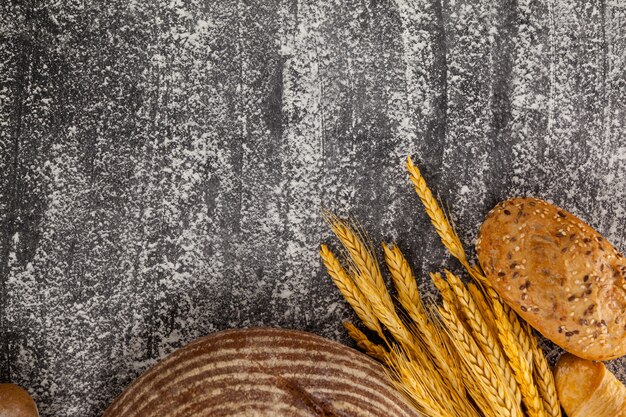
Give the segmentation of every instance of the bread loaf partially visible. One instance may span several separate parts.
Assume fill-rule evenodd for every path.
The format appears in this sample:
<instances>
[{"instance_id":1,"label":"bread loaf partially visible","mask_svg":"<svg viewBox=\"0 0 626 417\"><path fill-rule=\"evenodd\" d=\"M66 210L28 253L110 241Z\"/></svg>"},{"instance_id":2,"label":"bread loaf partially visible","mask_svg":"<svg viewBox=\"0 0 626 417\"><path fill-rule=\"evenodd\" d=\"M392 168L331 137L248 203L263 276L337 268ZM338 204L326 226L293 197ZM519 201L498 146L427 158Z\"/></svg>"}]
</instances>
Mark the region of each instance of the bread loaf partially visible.
<instances>
[{"instance_id":1,"label":"bread loaf partially visible","mask_svg":"<svg viewBox=\"0 0 626 417\"><path fill-rule=\"evenodd\" d=\"M9 383L2 383L0 386L0 417L38 417L39 415L37 407L34 401L30 396L27 391L17 385Z\"/></svg>"},{"instance_id":2,"label":"bread loaf partially visible","mask_svg":"<svg viewBox=\"0 0 626 417\"><path fill-rule=\"evenodd\" d=\"M550 203L535 198L516 198L500 203L490 211L480 229L476 247L479 261L487 277L497 292L527 321L545 336L566 350L580 357L592 360L606 360L626 355L626 262L623 255L594 229L572 214Z\"/></svg>"},{"instance_id":3,"label":"bread loaf partially visible","mask_svg":"<svg viewBox=\"0 0 626 417\"><path fill-rule=\"evenodd\" d=\"M626 417L626 387L609 372L601 362L593 362L568 354L564 354L560 358L555 368L555 381L559 400L568 417Z\"/></svg>"},{"instance_id":4,"label":"bread loaf partially visible","mask_svg":"<svg viewBox=\"0 0 626 417\"><path fill-rule=\"evenodd\" d=\"M226 331L200 339L174 352L143 374L122 393L105 412L103 417L202 417L206 416L297 417L325 416L330 417L418 417L419 415L391 385L381 365L361 353L332 341L304 332L264 328Z\"/></svg>"}]
</instances>

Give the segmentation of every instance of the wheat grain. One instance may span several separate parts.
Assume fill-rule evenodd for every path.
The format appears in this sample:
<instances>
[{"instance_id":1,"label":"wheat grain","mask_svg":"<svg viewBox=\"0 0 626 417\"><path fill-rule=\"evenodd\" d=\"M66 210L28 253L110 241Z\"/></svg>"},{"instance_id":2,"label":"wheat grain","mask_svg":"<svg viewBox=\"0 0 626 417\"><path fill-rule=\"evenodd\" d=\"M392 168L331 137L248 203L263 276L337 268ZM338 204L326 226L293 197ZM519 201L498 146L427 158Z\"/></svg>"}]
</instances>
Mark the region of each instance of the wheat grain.
<instances>
[{"instance_id":1,"label":"wheat grain","mask_svg":"<svg viewBox=\"0 0 626 417\"><path fill-rule=\"evenodd\" d=\"M355 274L369 279L378 294L384 298L384 302L389 306L393 304L391 298L388 293L372 248L365 245L353 228L347 222L326 210L324 216L332 231L339 239L350 257Z\"/></svg>"},{"instance_id":2,"label":"wheat grain","mask_svg":"<svg viewBox=\"0 0 626 417\"><path fill-rule=\"evenodd\" d=\"M427 317L422 303L420 297L416 281L411 269L406 259L398 247L394 245L387 245L383 244L386 266L387 264L391 276L398 294L398 299L405 310L414 321L421 324L427 321Z\"/></svg>"},{"instance_id":3,"label":"wheat grain","mask_svg":"<svg viewBox=\"0 0 626 417\"><path fill-rule=\"evenodd\" d=\"M543 403L534 382L531 363L527 362L527 356L523 354L525 352L520 345L513 330L513 327L508 316L505 311L503 306L499 299L493 295L494 291L490 289L491 300L498 330L498 336L506 354L521 392L523 401L526 406L527 412L529 417L546 417L546 413L543 406Z\"/></svg>"},{"instance_id":4,"label":"wheat grain","mask_svg":"<svg viewBox=\"0 0 626 417\"><path fill-rule=\"evenodd\" d=\"M533 375L546 412L549 417L561 417L561 409L556 392L555 382L552 371L540 346L536 337L532 333L531 329L527 329L531 337L531 348L533 353L534 367Z\"/></svg>"},{"instance_id":5,"label":"wheat grain","mask_svg":"<svg viewBox=\"0 0 626 417\"><path fill-rule=\"evenodd\" d=\"M428 317L421 300L415 278L409 264L399 248L394 245L383 245L385 256L385 261L390 271L391 276L398 294L398 299L415 325L412 332L421 341L446 380L453 385L453 389L462 389L462 384L458 373L451 365L451 360L447 357L445 347L435 327Z\"/></svg>"},{"instance_id":6,"label":"wheat grain","mask_svg":"<svg viewBox=\"0 0 626 417\"><path fill-rule=\"evenodd\" d=\"M382 362L385 362L388 353L385 348L370 341L365 334L356 327L353 323L345 321L343 325L346 330L348 334L356 343L358 347L362 349L365 353L374 358Z\"/></svg>"},{"instance_id":7,"label":"wheat grain","mask_svg":"<svg viewBox=\"0 0 626 417\"><path fill-rule=\"evenodd\" d=\"M412 159L408 157L406 166L415 189L431 221L442 241L444 245L450 252L454 256L458 259L467 262L460 240L454 231L443 211L437 202L418 168L413 163Z\"/></svg>"},{"instance_id":8,"label":"wheat grain","mask_svg":"<svg viewBox=\"0 0 626 417\"><path fill-rule=\"evenodd\" d=\"M321 245L320 250L320 254L324 264L328 272L336 286L346 300L351 306L359 318L367 328L377 333L381 338L385 339L382 328L372 309L371 305L342 266L339 261L326 245Z\"/></svg>"},{"instance_id":9,"label":"wheat grain","mask_svg":"<svg viewBox=\"0 0 626 417\"><path fill-rule=\"evenodd\" d=\"M431 279L442 297L443 303L448 305L452 310L456 311L458 307L456 297L448 282L442 278L441 273L437 272L435 273L429 273Z\"/></svg>"},{"instance_id":10,"label":"wheat grain","mask_svg":"<svg viewBox=\"0 0 626 417\"><path fill-rule=\"evenodd\" d=\"M445 401L448 397L446 390L438 392L437 385L437 376L433 382L430 375L425 375L423 369L415 364L408 354L396 347L392 351L388 353L386 362L389 364L390 372L394 385L400 392L404 393L420 412L427 416L442 417L452 417L456 415L450 412Z\"/></svg>"},{"instance_id":11,"label":"wheat grain","mask_svg":"<svg viewBox=\"0 0 626 417\"><path fill-rule=\"evenodd\" d=\"M500 345L497 341L497 333L492 332L469 291L458 277L446 269L445 273L450 287L456 295L458 304L465 317L467 323L470 327L473 337L488 361L492 364L494 370L499 378L507 385L510 395L514 400L514 404L518 407L517 414L521 416L521 409L519 409L521 398L521 394L511 370Z\"/></svg>"},{"instance_id":12,"label":"wheat grain","mask_svg":"<svg viewBox=\"0 0 626 417\"><path fill-rule=\"evenodd\" d=\"M450 334L450 338L455 346L462 360L468 368L481 392L471 394L478 400L481 396L486 400L486 404L482 404L481 410L484 414L501 417L512 416L518 416L516 407L505 385L500 381L487 360L470 334L452 308L444 301L443 306L438 309L440 318L446 329ZM477 389L471 386L468 388Z\"/></svg>"},{"instance_id":13,"label":"wheat grain","mask_svg":"<svg viewBox=\"0 0 626 417\"><path fill-rule=\"evenodd\" d=\"M492 333L492 334L497 335L497 329L493 313L492 308L479 287L474 283L468 283L467 287L478 308Z\"/></svg>"}]
</instances>

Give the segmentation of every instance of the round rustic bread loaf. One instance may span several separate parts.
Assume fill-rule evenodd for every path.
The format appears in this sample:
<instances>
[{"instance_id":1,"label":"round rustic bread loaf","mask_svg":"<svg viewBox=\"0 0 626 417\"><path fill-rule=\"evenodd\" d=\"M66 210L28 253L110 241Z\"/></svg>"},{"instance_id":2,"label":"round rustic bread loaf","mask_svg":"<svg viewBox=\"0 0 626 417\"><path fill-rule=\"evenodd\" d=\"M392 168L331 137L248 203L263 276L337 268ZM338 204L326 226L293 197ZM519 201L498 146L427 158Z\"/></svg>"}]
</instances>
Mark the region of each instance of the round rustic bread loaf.
<instances>
[{"instance_id":1,"label":"round rustic bread loaf","mask_svg":"<svg viewBox=\"0 0 626 417\"><path fill-rule=\"evenodd\" d=\"M570 213L550 203L535 198L515 198L501 203L491 210L481 227L476 245L478 259L487 277L501 297L538 331L564 349L582 358L593 360L606 360L626 355L626 263L622 254L589 225Z\"/></svg>"},{"instance_id":2,"label":"round rustic bread loaf","mask_svg":"<svg viewBox=\"0 0 626 417\"><path fill-rule=\"evenodd\" d=\"M39 415L37 407L35 403L26 390L25 390L17 385L9 383L2 383L0 386L0 417L38 417Z\"/></svg>"},{"instance_id":3,"label":"round rustic bread loaf","mask_svg":"<svg viewBox=\"0 0 626 417\"><path fill-rule=\"evenodd\" d=\"M381 365L353 349L305 332L265 328L227 331L200 339L174 352L143 374L122 393L105 412L103 417L237 416L284 417L298 416L357 417L418 417L418 413L411 408L388 382Z\"/></svg>"}]
</instances>

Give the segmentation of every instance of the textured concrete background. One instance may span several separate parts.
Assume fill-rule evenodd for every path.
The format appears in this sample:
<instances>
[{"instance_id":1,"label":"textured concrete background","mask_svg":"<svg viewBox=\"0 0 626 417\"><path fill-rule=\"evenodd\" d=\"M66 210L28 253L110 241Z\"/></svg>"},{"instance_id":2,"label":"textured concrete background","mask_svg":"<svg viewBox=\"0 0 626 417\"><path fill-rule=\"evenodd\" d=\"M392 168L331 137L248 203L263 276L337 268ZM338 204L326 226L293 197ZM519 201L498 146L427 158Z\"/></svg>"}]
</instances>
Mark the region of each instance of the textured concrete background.
<instances>
[{"instance_id":1,"label":"textured concrete background","mask_svg":"<svg viewBox=\"0 0 626 417\"><path fill-rule=\"evenodd\" d=\"M5 0L0 3L0 380L21 383L35 395L43 416L97 416L130 381L160 357L200 335L227 328L257 325L293 326L346 342L340 322L353 316L324 273L316 251L321 241L336 244L319 216L321 206L356 217L375 241L394 240L406 251L419 277L444 265L460 270L445 254L409 184L403 165L406 155L413 154L433 188L447 202L466 246L470 248L483 215L499 200L524 194L547 198L586 219L621 249L625 249L626 144L622 138L626 121L626 5L623 1L489 0L301 0L267 1L155 0L151 1ZM615 361L611 369L626 368L626 361ZM423 291L432 290L422 278Z\"/></svg>"}]
</instances>

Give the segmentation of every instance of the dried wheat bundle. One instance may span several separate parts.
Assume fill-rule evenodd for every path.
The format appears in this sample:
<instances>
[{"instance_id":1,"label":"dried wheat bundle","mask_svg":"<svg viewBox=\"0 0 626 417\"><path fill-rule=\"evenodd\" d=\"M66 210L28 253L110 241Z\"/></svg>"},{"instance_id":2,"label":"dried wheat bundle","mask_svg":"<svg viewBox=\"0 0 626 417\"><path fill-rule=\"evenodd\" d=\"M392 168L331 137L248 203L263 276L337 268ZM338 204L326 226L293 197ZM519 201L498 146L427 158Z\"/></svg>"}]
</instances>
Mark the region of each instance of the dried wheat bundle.
<instances>
[{"instance_id":1,"label":"dried wheat bundle","mask_svg":"<svg viewBox=\"0 0 626 417\"><path fill-rule=\"evenodd\" d=\"M476 283L464 284L458 276L449 271L431 273L430 277L441 294L442 302L440 306L425 305L409 263L398 247L391 244L383 244L384 259L396 293L397 307L386 285L373 246L364 237L364 233L352 224L325 210L324 217L342 245L344 257L341 261L325 244L321 246L320 253L325 266L336 285L364 325L381 343L375 343L352 323L344 323L347 332L362 350L385 364L396 387L407 396L418 410L427 416L446 417L504 417L556 417L561 415L553 379L547 362L530 328L506 305L489 285L480 268L469 262L458 235L417 168L409 158L406 165L413 185L445 247L457 259Z\"/></svg>"}]
</instances>

